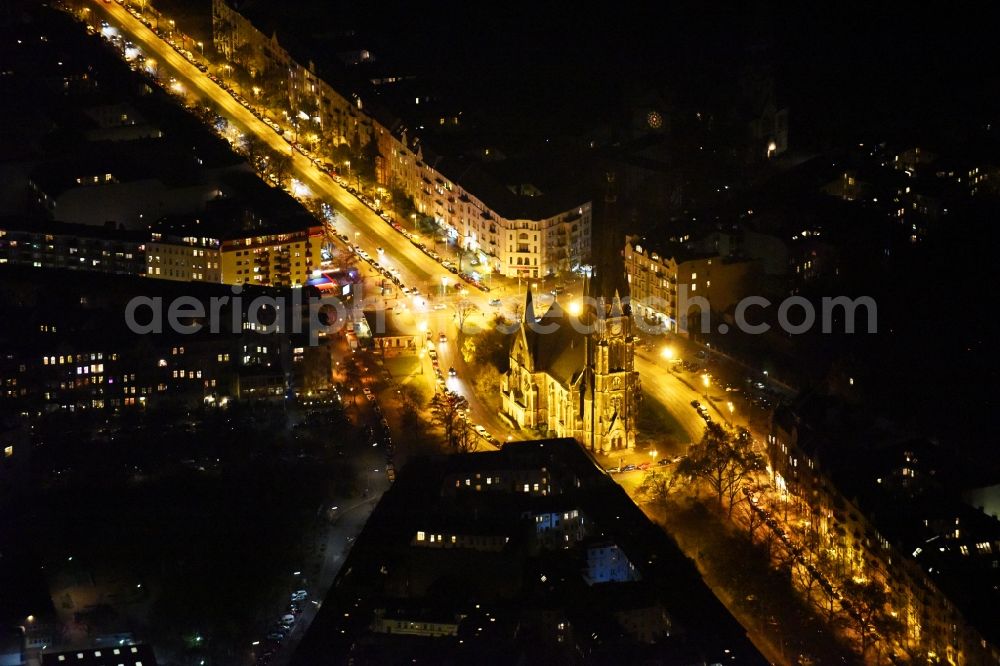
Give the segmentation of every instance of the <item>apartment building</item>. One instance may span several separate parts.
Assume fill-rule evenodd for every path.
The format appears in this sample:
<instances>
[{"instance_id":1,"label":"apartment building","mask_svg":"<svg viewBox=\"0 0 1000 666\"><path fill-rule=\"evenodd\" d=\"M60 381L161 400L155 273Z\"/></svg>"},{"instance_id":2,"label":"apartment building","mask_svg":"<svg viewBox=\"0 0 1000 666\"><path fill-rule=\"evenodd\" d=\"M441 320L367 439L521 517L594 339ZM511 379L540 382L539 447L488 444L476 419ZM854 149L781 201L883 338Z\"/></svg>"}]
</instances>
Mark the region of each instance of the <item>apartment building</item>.
<instances>
[{"instance_id":1,"label":"apartment building","mask_svg":"<svg viewBox=\"0 0 1000 666\"><path fill-rule=\"evenodd\" d=\"M714 312L724 312L745 296L751 294L757 283L759 268L758 262L725 257L713 252L693 252L680 245L651 246L638 236L627 236L624 253L626 271L630 286L632 307L635 313L650 320L658 320L671 331L683 333L691 327L684 322L697 314L693 311L705 307Z\"/></svg>"},{"instance_id":2,"label":"apartment building","mask_svg":"<svg viewBox=\"0 0 1000 666\"><path fill-rule=\"evenodd\" d=\"M277 232L259 232L252 235L230 237L221 241L220 249L222 282L228 284L251 284L261 286L303 286L320 263L320 250L324 236L323 227L318 225Z\"/></svg>"},{"instance_id":3,"label":"apartment building","mask_svg":"<svg viewBox=\"0 0 1000 666\"><path fill-rule=\"evenodd\" d=\"M9 218L0 221L0 264L18 265L49 269L60 268L119 274L139 274L143 272L146 251L145 234L97 226Z\"/></svg>"},{"instance_id":4,"label":"apartment building","mask_svg":"<svg viewBox=\"0 0 1000 666\"><path fill-rule=\"evenodd\" d=\"M147 277L188 282L193 281L200 281L217 283L222 282L221 257L221 241L216 238L190 235L174 236L158 232L154 232L147 246L147 262L146 273Z\"/></svg>"},{"instance_id":5,"label":"apartment building","mask_svg":"<svg viewBox=\"0 0 1000 666\"><path fill-rule=\"evenodd\" d=\"M477 255L485 267L508 276L537 277L575 269L589 260L591 249L591 202L583 197L543 191L529 183L508 183L487 172L481 160L435 155L403 121L377 103L367 87L340 82L337 89L323 77L314 60L322 50L286 30L272 10L257 3L246 3L237 10L229 0L213 0L213 38L216 49L228 60L246 68L254 76L267 72L284 77L297 135L305 141L323 147L344 145L376 145L375 172L378 187L396 187L412 198L419 213L430 216L455 244ZM442 124L459 122L458 117L440 118ZM341 165L350 173L350 162Z\"/></svg>"}]
</instances>

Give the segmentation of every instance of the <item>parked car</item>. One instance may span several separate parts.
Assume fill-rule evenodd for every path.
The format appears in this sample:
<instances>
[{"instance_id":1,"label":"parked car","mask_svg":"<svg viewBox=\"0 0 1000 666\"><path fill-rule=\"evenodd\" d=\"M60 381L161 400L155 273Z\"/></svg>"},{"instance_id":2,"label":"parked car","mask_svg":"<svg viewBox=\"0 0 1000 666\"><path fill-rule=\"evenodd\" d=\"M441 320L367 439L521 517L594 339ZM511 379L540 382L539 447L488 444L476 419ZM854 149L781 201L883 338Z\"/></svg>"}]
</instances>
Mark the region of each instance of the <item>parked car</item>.
<instances>
[{"instance_id":1,"label":"parked car","mask_svg":"<svg viewBox=\"0 0 1000 666\"><path fill-rule=\"evenodd\" d=\"M457 372L455 368L450 366L449 371L449 376L451 377L455 377L457 376Z\"/></svg>"},{"instance_id":2,"label":"parked car","mask_svg":"<svg viewBox=\"0 0 1000 666\"><path fill-rule=\"evenodd\" d=\"M633 471L637 469L636 465L632 464L628 464L621 468L621 471L624 472Z\"/></svg>"}]
</instances>

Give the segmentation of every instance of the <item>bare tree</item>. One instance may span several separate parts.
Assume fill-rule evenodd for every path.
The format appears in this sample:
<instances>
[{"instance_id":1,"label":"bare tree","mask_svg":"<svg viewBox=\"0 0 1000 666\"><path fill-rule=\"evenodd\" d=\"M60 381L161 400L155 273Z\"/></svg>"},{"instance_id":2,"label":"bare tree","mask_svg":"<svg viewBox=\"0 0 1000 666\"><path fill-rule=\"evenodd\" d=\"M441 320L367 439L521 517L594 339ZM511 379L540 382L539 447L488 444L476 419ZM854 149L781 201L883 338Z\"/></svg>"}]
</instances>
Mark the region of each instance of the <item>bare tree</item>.
<instances>
[{"instance_id":1,"label":"bare tree","mask_svg":"<svg viewBox=\"0 0 1000 666\"><path fill-rule=\"evenodd\" d=\"M477 435L471 426L466 415L463 413L457 421L455 427L455 441L453 447L457 453L467 453L475 451L478 446L476 439Z\"/></svg>"},{"instance_id":2,"label":"bare tree","mask_svg":"<svg viewBox=\"0 0 1000 666\"><path fill-rule=\"evenodd\" d=\"M290 176L292 168L292 159L289 154L282 152L275 152L270 156L269 163L270 172L275 178L279 185L283 185Z\"/></svg>"},{"instance_id":3,"label":"bare tree","mask_svg":"<svg viewBox=\"0 0 1000 666\"><path fill-rule=\"evenodd\" d=\"M250 133L245 136L243 143L244 150L247 156L248 161L254 170L259 170L258 162L266 155L266 144L254 134Z\"/></svg>"},{"instance_id":4,"label":"bare tree","mask_svg":"<svg viewBox=\"0 0 1000 666\"><path fill-rule=\"evenodd\" d=\"M647 503L661 506L666 504L677 488L677 481L679 477L675 474L668 474L655 471L649 471L637 489L640 497Z\"/></svg>"},{"instance_id":5,"label":"bare tree","mask_svg":"<svg viewBox=\"0 0 1000 666\"><path fill-rule=\"evenodd\" d=\"M470 315L479 310L479 307L471 301L463 298L455 304L455 310L457 322L459 330L464 332L464 324Z\"/></svg>"},{"instance_id":6,"label":"bare tree","mask_svg":"<svg viewBox=\"0 0 1000 666\"><path fill-rule=\"evenodd\" d=\"M720 425L714 422L708 423L702 441L692 447L689 453L678 466L678 473L691 479L697 479L706 483L716 496L720 508L725 508L728 501L728 513L731 517L737 500L742 494L743 489L752 481L753 475L765 466L763 457L752 449L752 441L749 436L741 433L733 435Z\"/></svg>"},{"instance_id":7,"label":"bare tree","mask_svg":"<svg viewBox=\"0 0 1000 666\"><path fill-rule=\"evenodd\" d=\"M872 579L862 581L846 579L843 586L843 593L848 598L847 609L853 625L860 637L862 655L866 654L878 632L889 634L895 633L899 625L897 618L893 617L889 610L889 595L885 586L879 581Z\"/></svg>"},{"instance_id":8,"label":"bare tree","mask_svg":"<svg viewBox=\"0 0 1000 666\"><path fill-rule=\"evenodd\" d=\"M448 391L447 392L435 393L430 402L433 421L441 426L447 445L458 450L459 446L458 435L460 434L461 422L468 407L468 401L461 395Z\"/></svg>"}]
</instances>

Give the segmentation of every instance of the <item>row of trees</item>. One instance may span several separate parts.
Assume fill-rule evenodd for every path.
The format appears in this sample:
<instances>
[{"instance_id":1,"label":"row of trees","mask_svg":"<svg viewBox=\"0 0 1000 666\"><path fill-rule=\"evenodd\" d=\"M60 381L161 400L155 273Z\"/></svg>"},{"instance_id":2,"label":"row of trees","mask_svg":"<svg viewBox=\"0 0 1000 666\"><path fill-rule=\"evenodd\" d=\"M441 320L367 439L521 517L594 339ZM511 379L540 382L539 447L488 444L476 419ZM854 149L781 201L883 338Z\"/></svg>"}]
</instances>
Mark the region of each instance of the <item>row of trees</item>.
<instances>
[{"instance_id":1,"label":"row of trees","mask_svg":"<svg viewBox=\"0 0 1000 666\"><path fill-rule=\"evenodd\" d=\"M835 552L821 537L810 521L782 521L766 503L768 486L760 482L765 466L764 456L754 450L751 434L744 429L730 430L716 423L709 423L702 439L678 465L674 475L649 472L638 490L645 501L665 505L684 489L702 487L711 493L719 511L735 524L746 529L751 543L764 549L768 560L787 576L831 627L850 627L857 638L862 655L867 655L878 637L889 640L900 635L904 625L892 611L890 594L884 583L876 578L860 576L850 568L839 566Z\"/></svg>"},{"instance_id":2,"label":"row of trees","mask_svg":"<svg viewBox=\"0 0 1000 666\"><path fill-rule=\"evenodd\" d=\"M243 142L242 149L251 167L265 180L272 179L280 186L284 186L291 175L292 165L292 158L290 153L279 152L273 149L253 134L248 134Z\"/></svg>"},{"instance_id":3,"label":"row of trees","mask_svg":"<svg viewBox=\"0 0 1000 666\"><path fill-rule=\"evenodd\" d=\"M756 483L756 477L766 466L763 456L754 450L750 433L744 429L730 430L715 422L709 422L700 442L691 446L686 456L679 462L674 475L668 475L650 471L639 488L640 495L646 502L666 504L680 488L702 485L711 492L717 503L718 508L731 518L739 505L748 499L745 491Z\"/></svg>"}]
</instances>

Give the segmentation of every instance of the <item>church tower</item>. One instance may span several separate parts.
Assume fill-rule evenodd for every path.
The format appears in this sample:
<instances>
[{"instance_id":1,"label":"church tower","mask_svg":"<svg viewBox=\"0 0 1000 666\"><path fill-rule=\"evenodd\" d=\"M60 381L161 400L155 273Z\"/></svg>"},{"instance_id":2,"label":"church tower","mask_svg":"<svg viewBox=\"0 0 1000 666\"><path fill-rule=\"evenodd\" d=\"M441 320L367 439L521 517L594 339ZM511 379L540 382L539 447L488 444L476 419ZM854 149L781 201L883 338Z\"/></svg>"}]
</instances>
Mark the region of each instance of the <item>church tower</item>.
<instances>
[{"instance_id":1,"label":"church tower","mask_svg":"<svg viewBox=\"0 0 1000 666\"><path fill-rule=\"evenodd\" d=\"M638 374L634 368L635 340L628 282L622 257L623 245L620 238L614 175L609 173L599 240L595 245L595 264L587 278L586 293L588 310L585 314L590 330L587 341L587 370L590 410L588 421L591 450L607 455L635 447L640 389Z\"/></svg>"}]
</instances>

